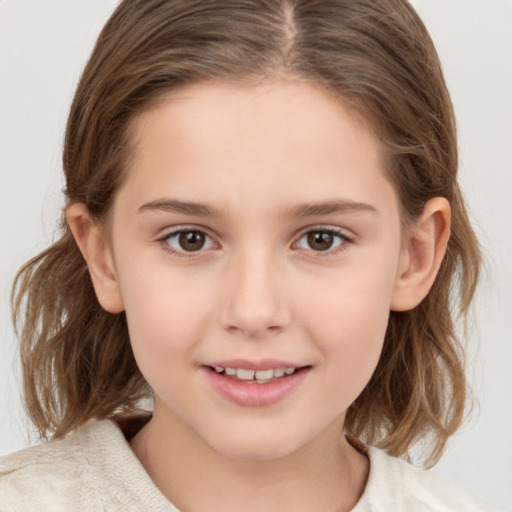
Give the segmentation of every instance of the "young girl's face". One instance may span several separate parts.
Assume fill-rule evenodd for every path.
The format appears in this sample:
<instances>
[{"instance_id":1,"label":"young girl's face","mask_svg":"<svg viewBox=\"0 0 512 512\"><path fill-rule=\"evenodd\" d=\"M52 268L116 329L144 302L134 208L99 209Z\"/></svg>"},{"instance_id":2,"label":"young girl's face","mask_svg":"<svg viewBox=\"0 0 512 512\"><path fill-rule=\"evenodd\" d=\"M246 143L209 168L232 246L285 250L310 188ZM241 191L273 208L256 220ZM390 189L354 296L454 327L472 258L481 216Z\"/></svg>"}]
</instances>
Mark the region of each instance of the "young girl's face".
<instances>
[{"instance_id":1,"label":"young girl's face","mask_svg":"<svg viewBox=\"0 0 512 512\"><path fill-rule=\"evenodd\" d=\"M320 89L300 82L285 81L245 87L219 83L206 83L183 88L136 120L133 154L126 180L115 198L111 227L112 272L119 286L119 301L125 309L136 362L156 395L154 420L188 431L190 438L228 456L250 459L271 459L289 454L327 436L340 435L346 410L365 387L379 360L398 275L404 266L398 199L382 168L380 144L347 109Z\"/></svg>"}]
</instances>

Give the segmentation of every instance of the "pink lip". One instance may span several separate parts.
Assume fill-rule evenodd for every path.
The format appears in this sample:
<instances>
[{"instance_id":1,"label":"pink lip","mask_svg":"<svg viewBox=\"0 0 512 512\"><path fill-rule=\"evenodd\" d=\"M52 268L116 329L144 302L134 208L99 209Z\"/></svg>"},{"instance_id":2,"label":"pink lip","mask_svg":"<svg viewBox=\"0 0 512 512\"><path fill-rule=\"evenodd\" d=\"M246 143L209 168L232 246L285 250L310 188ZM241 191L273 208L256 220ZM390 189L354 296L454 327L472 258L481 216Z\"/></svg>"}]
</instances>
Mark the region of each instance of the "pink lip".
<instances>
[{"instance_id":1,"label":"pink lip","mask_svg":"<svg viewBox=\"0 0 512 512\"><path fill-rule=\"evenodd\" d=\"M311 367L304 367L297 371L291 375L282 377L268 383L259 384L255 382L239 381L217 373L208 366L201 366L202 369L215 390L222 396L228 400L238 405L246 407L263 407L278 403L295 390L305 379ZM267 366L256 366L252 363L244 365L234 364L231 360L228 365L224 361L225 367L230 367L252 369L285 368L293 367L293 365L285 366L281 363L277 365L268 365L268 361L263 362ZM223 366L223 364L219 364L216 366Z\"/></svg>"}]
</instances>

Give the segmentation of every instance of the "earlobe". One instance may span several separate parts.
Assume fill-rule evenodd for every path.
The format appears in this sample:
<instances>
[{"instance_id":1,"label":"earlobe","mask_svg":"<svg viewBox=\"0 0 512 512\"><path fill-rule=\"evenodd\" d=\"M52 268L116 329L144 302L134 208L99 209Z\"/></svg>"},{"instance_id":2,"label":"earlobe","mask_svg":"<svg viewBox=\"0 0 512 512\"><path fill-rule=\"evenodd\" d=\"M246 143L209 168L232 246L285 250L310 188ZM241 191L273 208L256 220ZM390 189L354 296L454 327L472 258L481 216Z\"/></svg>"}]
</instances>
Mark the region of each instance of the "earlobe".
<instances>
[{"instance_id":1,"label":"earlobe","mask_svg":"<svg viewBox=\"0 0 512 512\"><path fill-rule=\"evenodd\" d=\"M409 239L402 252L397 276L391 302L391 311L405 311L413 309L426 297L434 282L446 251L450 235L451 209L448 199L437 197L427 201L422 215L413 227L409 235Z\"/></svg>"},{"instance_id":2,"label":"earlobe","mask_svg":"<svg viewBox=\"0 0 512 512\"><path fill-rule=\"evenodd\" d=\"M66 209L66 221L87 264L98 300L103 308L110 313L118 313L124 310L124 306L117 278L111 249L105 238L103 229L93 220L85 204L81 203L72 203Z\"/></svg>"}]
</instances>

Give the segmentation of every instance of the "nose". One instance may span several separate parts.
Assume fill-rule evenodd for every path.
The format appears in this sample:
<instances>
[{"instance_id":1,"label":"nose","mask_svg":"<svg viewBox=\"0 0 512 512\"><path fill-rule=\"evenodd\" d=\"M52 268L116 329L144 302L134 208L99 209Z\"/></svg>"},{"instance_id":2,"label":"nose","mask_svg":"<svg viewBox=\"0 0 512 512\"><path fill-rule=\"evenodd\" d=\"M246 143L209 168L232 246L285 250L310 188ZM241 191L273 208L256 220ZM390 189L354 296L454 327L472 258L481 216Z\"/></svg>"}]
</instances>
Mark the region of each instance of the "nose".
<instances>
[{"instance_id":1,"label":"nose","mask_svg":"<svg viewBox=\"0 0 512 512\"><path fill-rule=\"evenodd\" d=\"M282 269L274 262L270 256L259 253L240 257L236 262L231 262L228 278L225 283L223 307L221 311L220 322L223 328L233 333L252 339L258 339L268 337L282 331L289 325L291 316L285 300L285 291L283 285Z\"/></svg>"}]
</instances>

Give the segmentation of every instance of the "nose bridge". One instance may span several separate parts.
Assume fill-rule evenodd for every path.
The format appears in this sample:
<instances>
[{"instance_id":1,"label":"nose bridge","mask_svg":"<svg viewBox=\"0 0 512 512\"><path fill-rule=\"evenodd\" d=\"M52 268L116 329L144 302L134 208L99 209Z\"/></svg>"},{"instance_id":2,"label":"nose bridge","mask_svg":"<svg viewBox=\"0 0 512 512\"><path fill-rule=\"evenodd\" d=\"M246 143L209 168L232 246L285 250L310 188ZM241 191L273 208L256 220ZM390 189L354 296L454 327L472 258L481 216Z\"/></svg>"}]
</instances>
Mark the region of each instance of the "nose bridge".
<instances>
[{"instance_id":1,"label":"nose bridge","mask_svg":"<svg viewBox=\"0 0 512 512\"><path fill-rule=\"evenodd\" d=\"M230 261L228 273L230 273L226 299L222 313L222 325L229 330L242 333L246 336L254 338L262 337L283 329L289 322L289 312L284 299L284 291L282 287L282 269L279 264L278 258L273 252L270 246L256 248L247 248L238 252Z\"/></svg>"}]
</instances>

